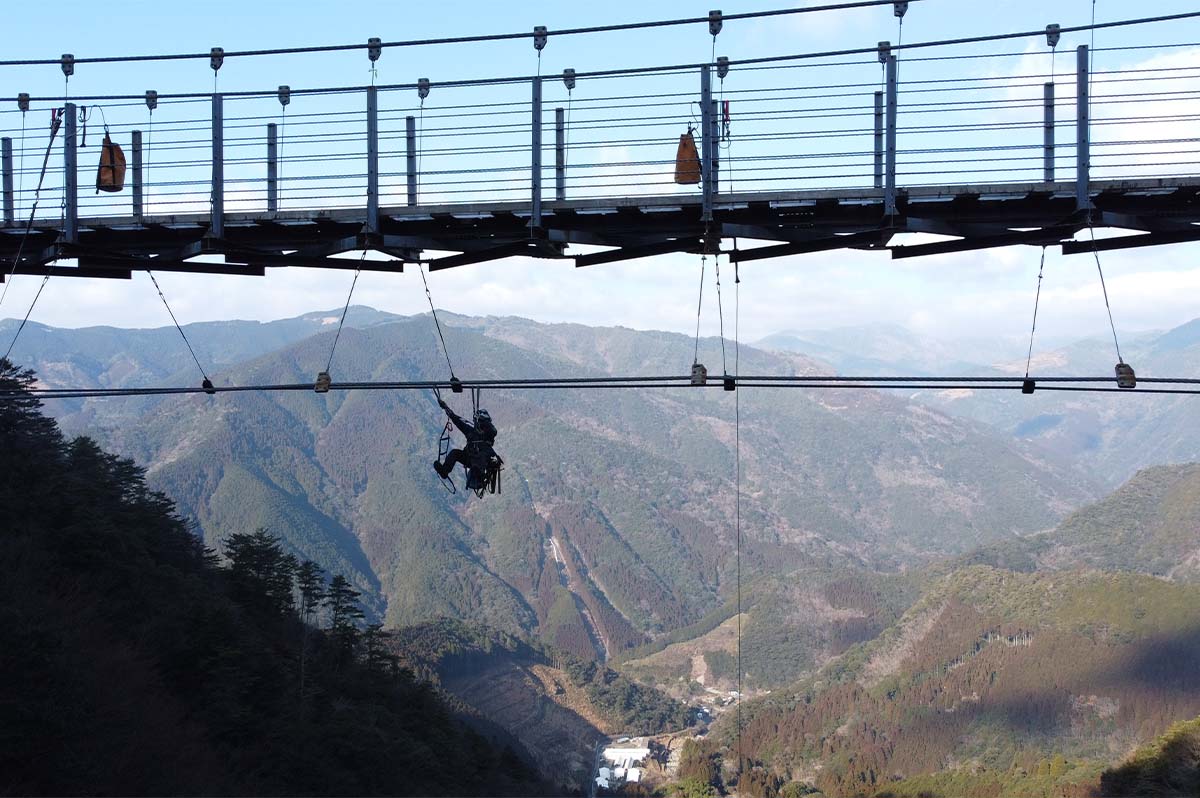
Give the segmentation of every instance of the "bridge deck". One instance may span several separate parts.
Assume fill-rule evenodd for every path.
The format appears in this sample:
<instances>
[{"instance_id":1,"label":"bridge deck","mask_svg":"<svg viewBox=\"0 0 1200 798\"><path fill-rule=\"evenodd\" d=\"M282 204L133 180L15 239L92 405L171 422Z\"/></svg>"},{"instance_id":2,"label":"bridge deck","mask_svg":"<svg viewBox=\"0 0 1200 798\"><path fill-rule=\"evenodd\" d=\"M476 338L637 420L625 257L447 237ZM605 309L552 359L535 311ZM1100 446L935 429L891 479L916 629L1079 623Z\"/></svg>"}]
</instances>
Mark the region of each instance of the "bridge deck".
<instances>
[{"instance_id":1,"label":"bridge deck","mask_svg":"<svg viewBox=\"0 0 1200 798\"><path fill-rule=\"evenodd\" d=\"M573 258L580 266L674 252L723 252L740 261L836 249L888 249L896 257L1019 244L1064 244L1067 251L1082 251L1070 239L1090 222L1086 214L1077 213L1074 183L1016 183L995 185L918 187L899 192L897 216L885 217L883 192L875 188L737 193L717 196L711 225L703 222L701 196L638 196L544 203L541 229L531 229L529 202L501 202L381 208L378 233L365 230L366 208L226 213L223 238L212 238L210 214L80 218L77 244L60 244L58 227L34 226L16 273L122 278L139 269L230 274L260 274L270 267L356 268L360 261L330 256L367 247L391 255L394 261L366 261L366 268L401 271L405 262L427 261L433 270L521 255L544 258ZM1097 181L1091 185L1092 225L1144 231L1142 235L1102 240L1100 247L1139 246L1200 238L1200 178ZM0 228L0 258L15 259L25 227L14 223ZM899 233L932 233L952 238L930 244L888 246ZM585 254L566 254L570 243L607 248ZM734 238L770 244L733 248ZM53 260L77 258L78 266L49 265Z\"/></svg>"}]
</instances>

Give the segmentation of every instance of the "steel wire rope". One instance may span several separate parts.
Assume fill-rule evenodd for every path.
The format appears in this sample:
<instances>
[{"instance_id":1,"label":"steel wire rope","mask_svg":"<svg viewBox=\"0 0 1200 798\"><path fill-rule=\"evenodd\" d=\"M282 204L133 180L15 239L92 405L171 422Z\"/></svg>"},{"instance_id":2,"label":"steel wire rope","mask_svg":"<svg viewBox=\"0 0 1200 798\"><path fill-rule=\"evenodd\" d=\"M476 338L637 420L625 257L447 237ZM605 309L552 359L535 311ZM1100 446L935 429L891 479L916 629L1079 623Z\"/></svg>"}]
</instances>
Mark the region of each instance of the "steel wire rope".
<instances>
[{"instance_id":1,"label":"steel wire rope","mask_svg":"<svg viewBox=\"0 0 1200 798\"><path fill-rule=\"evenodd\" d=\"M10 269L3 289L0 293L0 307L3 302L19 264L26 244L30 235L36 214L53 145L65 111L52 111L51 128L42 165L29 216ZM25 317L26 322L49 276L47 273ZM25 324L23 320L7 351L10 353Z\"/></svg>"},{"instance_id":2,"label":"steel wire rope","mask_svg":"<svg viewBox=\"0 0 1200 798\"><path fill-rule=\"evenodd\" d=\"M85 388L64 388L0 389L0 402L28 394L41 398L117 398L205 393L237 393L283 391L312 391L311 383L262 384L203 387L149 387L125 389ZM737 388L787 388L803 390L959 390L1020 391L1023 385L1001 383L1002 377L984 383L931 383L912 378L907 382L886 382L878 380L853 382L764 381L763 377L747 377L737 382ZM696 387L723 388L722 382L711 382L701 386L690 385L688 376L677 377L639 378L622 382L610 378L584 382L562 379L459 382L465 388L487 387L492 390L552 390L692 388ZM1159 387L1128 389L1095 385L1039 384L1038 391L1164 395L1200 395L1200 388ZM450 382L433 380L404 382L358 382L336 383L330 388L341 390L424 390L453 387ZM1155 384L1165 382L1138 377L1138 382ZM1096 382L1113 383L1114 378L1092 378ZM1173 384L1195 384L1197 380L1179 380ZM1042 378L1045 383L1055 383L1054 378Z\"/></svg>"},{"instance_id":3,"label":"steel wire rope","mask_svg":"<svg viewBox=\"0 0 1200 798\"><path fill-rule=\"evenodd\" d=\"M333 341L331 347L325 370L325 373L330 373L336 347L340 337L348 311L353 294L362 269L362 264L366 257L367 251L364 249L357 268L355 270L353 278L341 316L338 323L338 327Z\"/></svg>"},{"instance_id":4,"label":"steel wire rope","mask_svg":"<svg viewBox=\"0 0 1200 798\"><path fill-rule=\"evenodd\" d=\"M740 381L740 278L738 262L733 262L735 274L735 331L734 335L735 361L735 385L734 398L735 420L735 529L736 551L736 585L738 696L736 712L739 771L739 783L741 776L741 763L743 759L743 729L742 702L744 690L743 683L744 672L742 654L742 562L741 497L740 421L740 394L741 386L736 384ZM736 251L737 242L735 237L734 246Z\"/></svg>"},{"instance_id":5,"label":"steel wire rope","mask_svg":"<svg viewBox=\"0 0 1200 798\"><path fill-rule=\"evenodd\" d=\"M1044 267L1047 247L1043 245L1040 261L1034 307L1029 346L1027 356L1027 363L1025 373L1025 378L1028 379L1031 365L1032 351L1036 329L1036 325L1040 300L1040 290L1042 286Z\"/></svg>"},{"instance_id":6,"label":"steel wire rope","mask_svg":"<svg viewBox=\"0 0 1200 798\"><path fill-rule=\"evenodd\" d=\"M797 8L776 9L723 15L723 21L755 19L797 14L843 10L892 4L894 0L854 0L847 2ZM550 36L562 36L624 31L702 23L708 23L709 17L705 16L550 30L546 34ZM526 31L500 34L481 34L465 36L382 42L378 47L389 48L485 42L531 38L537 34ZM325 45L234 51L225 52L223 57L228 58L315 53L366 49L372 45L356 43L340 45ZM114 63L196 59L209 58L211 53L175 53L163 54L91 57L76 58L75 63ZM20 59L0 61L0 67L54 65L61 62L57 59Z\"/></svg>"},{"instance_id":7,"label":"steel wire rope","mask_svg":"<svg viewBox=\"0 0 1200 798\"><path fill-rule=\"evenodd\" d=\"M203 383L206 389L211 387L211 382L196 354L185 332L182 328L177 319L154 275L151 270L146 270L147 275L149 276L173 323L180 334L190 354L202 376Z\"/></svg>"},{"instance_id":8,"label":"steel wire rope","mask_svg":"<svg viewBox=\"0 0 1200 798\"><path fill-rule=\"evenodd\" d=\"M878 47L872 47L760 57L730 61L731 66L747 67L758 64L820 59L840 56L874 54L878 52ZM1045 36L1045 29L916 42L902 46L905 50L973 44L985 42ZM576 74L580 78L606 79L658 74L685 74L706 64L679 64L670 65L602 70ZM1062 27L1060 33L1071 33L1200 18L1200 11L1118 20L1090 25ZM521 83L527 83L534 77L526 75L448 81L438 85L446 88ZM366 86L340 86L293 90L292 94L332 94L361 92ZM265 97L274 94L278 89L225 92L224 97L233 100ZM172 100L201 100L212 95L195 92L159 95ZM78 98L89 101L142 99L135 95L100 95ZM378 87L382 90L392 91L415 88L414 84L395 84ZM928 60L950 60L953 56L938 56ZM36 98L43 101L49 101L55 98ZM57 64L58 60L45 63Z\"/></svg>"},{"instance_id":9,"label":"steel wire rope","mask_svg":"<svg viewBox=\"0 0 1200 798\"><path fill-rule=\"evenodd\" d=\"M727 377L728 371L726 357L726 350L723 323L723 306L719 267L719 254L714 255L714 264L715 282L718 301L719 334L720 340L722 359L722 375Z\"/></svg>"},{"instance_id":10,"label":"steel wire rope","mask_svg":"<svg viewBox=\"0 0 1200 798\"><path fill-rule=\"evenodd\" d=\"M699 287L697 308L693 366L699 364L698 354L703 293L707 256L702 254L701 259L700 282Z\"/></svg>"},{"instance_id":11,"label":"steel wire rope","mask_svg":"<svg viewBox=\"0 0 1200 798\"><path fill-rule=\"evenodd\" d=\"M434 304L425 274L425 271L421 264L417 264L423 283L426 296L431 309L431 313L452 380L456 380L454 371L451 360Z\"/></svg>"}]
</instances>

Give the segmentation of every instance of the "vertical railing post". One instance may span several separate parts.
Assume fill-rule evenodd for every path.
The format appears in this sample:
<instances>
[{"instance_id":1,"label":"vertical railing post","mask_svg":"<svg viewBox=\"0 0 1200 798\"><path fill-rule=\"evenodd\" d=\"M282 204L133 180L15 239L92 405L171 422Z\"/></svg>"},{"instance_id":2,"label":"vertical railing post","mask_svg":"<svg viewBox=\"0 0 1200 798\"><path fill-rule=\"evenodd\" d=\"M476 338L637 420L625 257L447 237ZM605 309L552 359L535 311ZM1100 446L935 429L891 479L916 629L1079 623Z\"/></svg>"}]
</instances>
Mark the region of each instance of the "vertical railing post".
<instances>
[{"instance_id":1,"label":"vertical railing post","mask_svg":"<svg viewBox=\"0 0 1200 798\"><path fill-rule=\"evenodd\" d=\"M877 90L874 94L874 186L881 189L884 184L884 93Z\"/></svg>"},{"instance_id":2,"label":"vertical railing post","mask_svg":"<svg viewBox=\"0 0 1200 798\"><path fill-rule=\"evenodd\" d=\"M897 158L898 68L896 55L888 55L886 65L886 140L884 210L887 216L894 216L897 212Z\"/></svg>"},{"instance_id":3,"label":"vertical railing post","mask_svg":"<svg viewBox=\"0 0 1200 798\"><path fill-rule=\"evenodd\" d=\"M712 126L710 117L713 115L710 65L701 66L701 172L702 194L702 221L711 221L713 217L713 187L715 180L712 167L714 160L713 156L714 142L711 135Z\"/></svg>"},{"instance_id":4,"label":"vertical railing post","mask_svg":"<svg viewBox=\"0 0 1200 798\"><path fill-rule=\"evenodd\" d=\"M131 166L132 208L134 218L140 221L144 215L143 163L143 153L142 132L135 129L132 133L131 156Z\"/></svg>"},{"instance_id":5,"label":"vertical railing post","mask_svg":"<svg viewBox=\"0 0 1200 798\"><path fill-rule=\"evenodd\" d=\"M414 116L406 116L406 161L407 183L407 204L412 207L418 204L417 174L416 125L416 120Z\"/></svg>"},{"instance_id":6,"label":"vertical railing post","mask_svg":"<svg viewBox=\"0 0 1200 798\"><path fill-rule=\"evenodd\" d=\"M379 158L378 135L378 98L376 86L369 86L367 90L367 211L366 230L371 233L379 233Z\"/></svg>"},{"instance_id":7,"label":"vertical railing post","mask_svg":"<svg viewBox=\"0 0 1200 798\"><path fill-rule=\"evenodd\" d=\"M531 226L536 229L542 227L542 81L541 77L535 77L532 82L532 120L531 163L532 177L531 186L532 196L531 211L532 215Z\"/></svg>"},{"instance_id":8,"label":"vertical railing post","mask_svg":"<svg viewBox=\"0 0 1200 798\"><path fill-rule=\"evenodd\" d=\"M1077 101L1076 114L1077 120L1076 163L1076 202L1077 210L1090 209L1090 112L1089 79L1089 49L1087 45L1080 45L1077 49Z\"/></svg>"},{"instance_id":9,"label":"vertical railing post","mask_svg":"<svg viewBox=\"0 0 1200 798\"><path fill-rule=\"evenodd\" d=\"M64 107L64 217L64 241L71 243L78 243L78 172L77 149L77 125L76 106L72 103L66 103Z\"/></svg>"},{"instance_id":10,"label":"vertical railing post","mask_svg":"<svg viewBox=\"0 0 1200 798\"><path fill-rule=\"evenodd\" d=\"M565 131L565 110L559 106L555 111L555 162L556 188L555 192L556 200L563 202L566 198L566 184L565 180L566 164Z\"/></svg>"},{"instance_id":11,"label":"vertical railing post","mask_svg":"<svg viewBox=\"0 0 1200 798\"><path fill-rule=\"evenodd\" d=\"M210 238L223 239L224 193L223 177L224 173L223 152L223 94L212 94L212 176Z\"/></svg>"},{"instance_id":12,"label":"vertical railing post","mask_svg":"<svg viewBox=\"0 0 1200 798\"><path fill-rule=\"evenodd\" d=\"M15 217L12 138L5 137L0 140L0 172L2 172L3 194L3 219L6 224L13 224Z\"/></svg>"},{"instance_id":13,"label":"vertical railing post","mask_svg":"<svg viewBox=\"0 0 1200 798\"><path fill-rule=\"evenodd\" d=\"M278 181L278 138L277 125L273 123L267 123L267 211L271 214L276 214L279 208L278 195L279 188Z\"/></svg>"},{"instance_id":14,"label":"vertical railing post","mask_svg":"<svg viewBox=\"0 0 1200 798\"><path fill-rule=\"evenodd\" d=\"M1044 87L1044 182L1049 183L1054 182L1055 176L1055 82L1045 82Z\"/></svg>"}]
</instances>

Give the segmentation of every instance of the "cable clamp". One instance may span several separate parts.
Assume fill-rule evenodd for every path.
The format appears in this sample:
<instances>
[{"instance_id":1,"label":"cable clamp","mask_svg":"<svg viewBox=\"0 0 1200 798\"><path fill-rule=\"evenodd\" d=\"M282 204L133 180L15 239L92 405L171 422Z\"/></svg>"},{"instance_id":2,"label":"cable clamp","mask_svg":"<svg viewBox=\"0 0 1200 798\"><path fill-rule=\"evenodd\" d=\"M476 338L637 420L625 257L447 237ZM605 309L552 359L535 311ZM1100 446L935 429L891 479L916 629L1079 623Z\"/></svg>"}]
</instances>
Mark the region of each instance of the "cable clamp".
<instances>
[{"instance_id":1,"label":"cable clamp","mask_svg":"<svg viewBox=\"0 0 1200 798\"><path fill-rule=\"evenodd\" d=\"M886 64L887 60L890 55L891 48L890 41L878 41L878 59L881 64Z\"/></svg>"},{"instance_id":2,"label":"cable clamp","mask_svg":"<svg viewBox=\"0 0 1200 798\"><path fill-rule=\"evenodd\" d=\"M690 384L694 386L702 386L707 384L707 370L705 366L697 362L692 365L691 372Z\"/></svg>"},{"instance_id":3,"label":"cable clamp","mask_svg":"<svg viewBox=\"0 0 1200 798\"><path fill-rule=\"evenodd\" d=\"M894 0L894 16L898 18L903 19L908 10L909 4L908 0Z\"/></svg>"},{"instance_id":4,"label":"cable clamp","mask_svg":"<svg viewBox=\"0 0 1200 798\"><path fill-rule=\"evenodd\" d=\"M420 78L417 83L418 89L418 97L423 100L428 97L430 90L430 82L428 78Z\"/></svg>"},{"instance_id":5,"label":"cable clamp","mask_svg":"<svg viewBox=\"0 0 1200 798\"><path fill-rule=\"evenodd\" d=\"M74 74L75 56L69 53L64 53L61 57L61 68L64 75L68 78Z\"/></svg>"},{"instance_id":6,"label":"cable clamp","mask_svg":"<svg viewBox=\"0 0 1200 798\"><path fill-rule=\"evenodd\" d=\"M1031 395L1035 392L1036 386L1035 380L1029 378L1025 378L1022 383L1021 390L1022 394Z\"/></svg>"},{"instance_id":7,"label":"cable clamp","mask_svg":"<svg viewBox=\"0 0 1200 798\"><path fill-rule=\"evenodd\" d=\"M145 103L149 110L152 111L156 109L158 105L158 94L156 90L147 90L145 94Z\"/></svg>"},{"instance_id":8,"label":"cable clamp","mask_svg":"<svg viewBox=\"0 0 1200 798\"><path fill-rule=\"evenodd\" d=\"M546 46L548 35L546 26L535 26L533 33L533 41L535 50L540 51Z\"/></svg>"},{"instance_id":9,"label":"cable clamp","mask_svg":"<svg viewBox=\"0 0 1200 798\"><path fill-rule=\"evenodd\" d=\"M1117 380L1118 388L1125 390L1131 390L1136 388L1136 376L1133 368L1129 365L1123 362L1119 362L1114 369Z\"/></svg>"},{"instance_id":10,"label":"cable clamp","mask_svg":"<svg viewBox=\"0 0 1200 798\"><path fill-rule=\"evenodd\" d=\"M314 387L314 391L318 393L325 393L330 390L331 382L331 375L326 371L322 371L318 373Z\"/></svg>"},{"instance_id":11,"label":"cable clamp","mask_svg":"<svg viewBox=\"0 0 1200 798\"><path fill-rule=\"evenodd\" d=\"M290 86L286 85L280 85L278 88L278 98L281 106L287 106L290 102Z\"/></svg>"},{"instance_id":12,"label":"cable clamp","mask_svg":"<svg viewBox=\"0 0 1200 798\"><path fill-rule=\"evenodd\" d=\"M463 393L464 388L460 380L456 377L452 376L449 382L452 393L460 394Z\"/></svg>"},{"instance_id":13,"label":"cable clamp","mask_svg":"<svg viewBox=\"0 0 1200 798\"><path fill-rule=\"evenodd\" d=\"M723 378L723 390L727 392L732 392L736 390L736 378L726 374Z\"/></svg>"},{"instance_id":14,"label":"cable clamp","mask_svg":"<svg viewBox=\"0 0 1200 798\"><path fill-rule=\"evenodd\" d=\"M210 51L210 66L213 71L216 72L222 67L224 59L224 50L220 47L212 47Z\"/></svg>"},{"instance_id":15,"label":"cable clamp","mask_svg":"<svg viewBox=\"0 0 1200 798\"><path fill-rule=\"evenodd\" d=\"M717 58L717 73L719 79L723 79L729 74L729 58L726 56L721 56Z\"/></svg>"},{"instance_id":16,"label":"cable clamp","mask_svg":"<svg viewBox=\"0 0 1200 798\"><path fill-rule=\"evenodd\" d=\"M568 91L574 90L576 83L576 71L572 68L566 68L563 73L563 81Z\"/></svg>"},{"instance_id":17,"label":"cable clamp","mask_svg":"<svg viewBox=\"0 0 1200 798\"><path fill-rule=\"evenodd\" d=\"M205 393L209 395L216 395L216 390L213 384L209 378L205 377L202 382L202 388Z\"/></svg>"},{"instance_id":18,"label":"cable clamp","mask_svg":"<svg viewBox=\"0 0 1200 798\"><path fill-rule=\"evenodd\" d=\"M1046 28L1047 45L1052 48L1055 48L1059 43L1061 36L1061 28L1059 24L1048 24Z\"/></svg>"},{"instance_id":19,"label":"cable clamp","mask_svg":"<svg viewBox=\"0 0 1200 798\"><path fill-rule=\"evenodd\" d=\"M17 102L19 110L26 113L30 107L30 95L23 92L19 94L18 93Z\"/></svg>"},{"instance_id":20,"label":"cable clamp","mask_svg":"<svg viewBox=\"0 0 1200 798\"><path fill-rule=\"evenodd\" d=\"M718 9L714 10L710 10L708 16L709 31L711 35L715 37L721 32L723 25L723 16L721 10Z\"/></svg>"}]
</instances>

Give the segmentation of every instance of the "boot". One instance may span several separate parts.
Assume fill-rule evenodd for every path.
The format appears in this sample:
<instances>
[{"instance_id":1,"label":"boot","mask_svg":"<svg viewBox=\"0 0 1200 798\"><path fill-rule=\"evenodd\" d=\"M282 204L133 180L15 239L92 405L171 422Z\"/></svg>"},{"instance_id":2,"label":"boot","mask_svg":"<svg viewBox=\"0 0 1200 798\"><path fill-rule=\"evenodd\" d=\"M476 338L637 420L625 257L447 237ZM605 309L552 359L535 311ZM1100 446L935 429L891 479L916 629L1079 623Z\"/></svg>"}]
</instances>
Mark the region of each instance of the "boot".
<instances>
[{"instance_id":1,"label":"boot","mask_svg":"<svg viewBox=\"0 0 1200 798\"><path fill-rule=\"evenodd\" d=\"M433 465L435 471L441 479L446 479L449 477L450 469L440 462L435 462Z\"/></svg>"}]
</instances>

